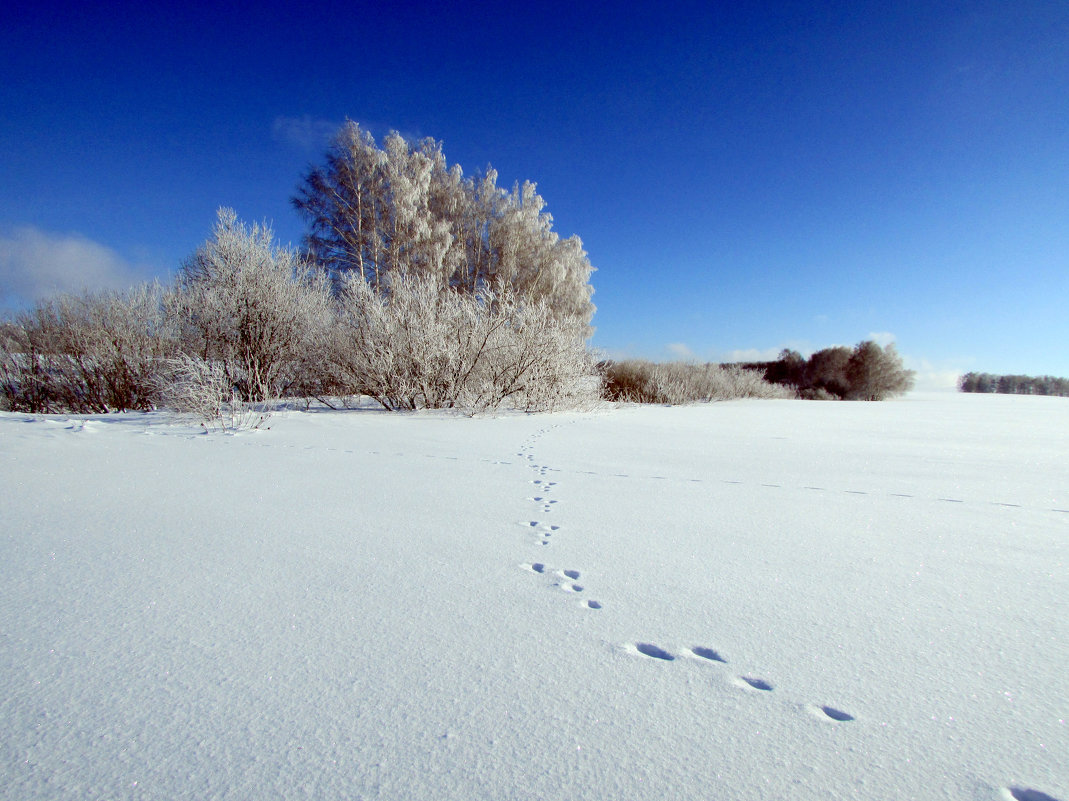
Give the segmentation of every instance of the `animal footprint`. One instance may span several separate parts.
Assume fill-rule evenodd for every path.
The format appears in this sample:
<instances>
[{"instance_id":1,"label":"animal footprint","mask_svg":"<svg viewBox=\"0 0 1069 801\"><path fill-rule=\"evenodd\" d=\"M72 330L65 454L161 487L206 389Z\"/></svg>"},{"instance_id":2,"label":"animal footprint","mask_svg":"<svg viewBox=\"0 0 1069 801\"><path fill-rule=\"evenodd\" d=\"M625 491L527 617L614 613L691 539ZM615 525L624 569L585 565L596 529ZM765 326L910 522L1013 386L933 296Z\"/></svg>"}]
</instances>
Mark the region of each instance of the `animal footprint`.
<instances>
[{"instance_id":1,"label":"animal footprint","mask_svg":"<svg viewBox=\"0 0 1069 801\"><path fill-rule=\"evenodd\" d=\"M1016 787L1007 788L1007 798L1016 801L1058 801L1057 799L1043 792L1033 789Z\"/></svg>"},{"instance_id":2,"label":"animal footprint","mask_svg":"<svg viewBox=\"0 0 1069 801\"><path fill-rule=\"evenodd\" d=\"M598 610L603 609L602 604L598 601L590 599L584 601L584 606L591 609Z\"/></svg>"},{"instance_id":3,"label":"animal footprint","mask_svg":"<svg viewBox=\"0 0 1069 801\"><path fill-rule=\"evenodd\" d=\"M667 661L673 661L676 657L669 652L652 643L636 643L635 648L639 653L651 658Z\"/></svg>"},{"instance_id":4,"label":"animal footprint","mask_svg":"<svg viewBox=\"0 0 1069 801\"><path fill-rule=\"evenodd\" d=\"M564 576L570 579L575 580L579 579L581 573L577 570L565 570L561 572Z\"/></svg>"},{"instance_id":5,"label":"animal footprint","mask_svg":"<svg viewBox=\"0 0 1069 801\"><path fill-rule=\"evenodd\" d=\"M567 592L576 593L582 592L584 589L584 587L578 584L565 584L559 585L563 591Z\"/></svg>"},{"instance_id":6,"label":"animal footprint","mask_svg":"<svg viewBox=\"0 0 1069 801\"><path fill-rule=\"evenodd\" d=\"M818 711L831 720L838 722L846 722L855 720L854 716L848 713L830 706L822 706L818 708Z\"/></svg>"},{"instance_id":7,"label":"animal footprint","mask_svg":"<svg viewBox=\"0 0 1069 801\"><path fill-rule=\"evenodd\" d=\"M765 680L759 678L743 676L739 678L745 685L756 690L765 691L769 691L773 690L773 686Z\"/></svg>"},{"instance_id":8,"label":"animal footprint","mask_svg":"<svg viewBox=\"0 0 1069 801\"><path fill-rule=\"evenodd\" d=\"M690 649L694 655L707 660L726 664L727 660L721 657L718 652L710 648L699 646L697 646Z\"/></svg>"}]
</instances>

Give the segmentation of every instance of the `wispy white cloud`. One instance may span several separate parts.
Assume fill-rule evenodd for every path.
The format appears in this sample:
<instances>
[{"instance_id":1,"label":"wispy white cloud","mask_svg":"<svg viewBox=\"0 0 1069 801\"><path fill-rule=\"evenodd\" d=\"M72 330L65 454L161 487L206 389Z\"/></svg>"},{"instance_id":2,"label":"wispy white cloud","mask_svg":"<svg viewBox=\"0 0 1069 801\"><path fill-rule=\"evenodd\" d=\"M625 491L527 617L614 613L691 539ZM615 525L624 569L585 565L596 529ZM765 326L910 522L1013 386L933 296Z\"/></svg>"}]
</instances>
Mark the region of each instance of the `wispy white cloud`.
<instances>
[{"instance_id":1,"label":"wispy white cloud","mask_svg":"<svg viewBox=\"0 0 1069 801\"><path fill-rule=\"evenodd\" d=\"M22 305L57 293L93 290L125 289L148 278L149 270L130 263L113 250L78 234L57 234L46 232L32 226L21 226L0 235L0 305L11 307Z\"/></svg>"},{"instance_id":2,"label":"wispy white cloud","mask_svg":"<svg viewBox=\"0 0 1069 801\"><path fill-rule=\"evenodd\" d=\"M276 117L272 124L272 136L278 141L303 151L320 151L326 148L334 136L342 126L341 122L311 117L307 115L299 117L288 117L282 116Z\"/></svg>"},{"instance_id":3,"label":"wispy white cloud","mask_svg":"<svg viewBox=\"0 0 1069 801\"><path fill-rule=\"evenodd\" d=\"M684 343L668 343L665 347L666 352L674 359L691 359L695 358L695 353L689 346Z\"/></svg>"}]
</instances>

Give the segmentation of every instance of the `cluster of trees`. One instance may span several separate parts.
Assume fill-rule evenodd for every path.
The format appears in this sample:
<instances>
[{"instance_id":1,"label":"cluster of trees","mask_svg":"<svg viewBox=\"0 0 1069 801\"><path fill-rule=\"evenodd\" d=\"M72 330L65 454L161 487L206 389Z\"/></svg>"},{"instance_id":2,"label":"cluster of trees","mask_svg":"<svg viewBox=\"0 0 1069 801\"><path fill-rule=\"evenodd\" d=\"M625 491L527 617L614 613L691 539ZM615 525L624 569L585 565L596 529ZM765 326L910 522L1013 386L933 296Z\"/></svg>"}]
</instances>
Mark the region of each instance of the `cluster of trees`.
<instances>
[{"instance_id":1,"label":"cluster of trees","mask_svg":"<svg viewBox=\"0 0 1069 801\"><path fill-rule=\"evenodd\" d=\"M428 138L414 147L394 132L380 146L351 121L338 133L323 165L308 172L293 203L310 224L304 253L278 246L267 226L245 226L231 210L221 209L212 236L182 267L174 286L143 286L127 292L54 297L0 325L0 405L9 410L86 413L149 409L166 404L214 424L231 425L257 419L252 406L285 397L343 398L366 394L388 409L459 408L478 413L507 403L531 410L580 405L596 397L600 383L587 343L593 309L589 279L592 269L578 237L560 239L533 183L499 190L493 169L479 178L465 178L459 166L448 166L439 144Z\"/></svg>"},{"instance_id":2,"label":"cluster of trees","mask_svg":"<svg viewBox=\"0 0 1069 801\"><path fill-rule=\"evenodd\" d=\"M0 325L0 408L36 412L94 413L171 407L195 415L211 427L255 426L276 398L318 398L329 404L355 396L370 396L387 409L458 408L475 414L509 404L529 411L582 406L598 398L672 404L737 397L781 397L799 390L811 396L881 398L909 389L913 379L893 350L868 343L818 352L807 362L792 351L758 371L709 365L631 361L596 365L587 345L593 312L590 263L578 237L559 238L532 182L501 190L493 169L470 178L446 161L440 144L429 138L413 145L394 132L378 145L370 134L348 121L331 144L324 163L306 173L292 202L309 223L304 252L278 246L269 227L241 223L233 211L221 208L211 236L182 267L172 286L146 285L126 292L54 297Z\"/></svg>"},{"instance_id":3,"label":"cluster of trees","mask_svg":"<svg viewBox=\"0 0 1069 801\"><path fill-rule=\"evenodd\" d=\"M0 333L0 396L6 409L36 412L96 412L151 409L163 404L198 416L208 424L227 427L257 422L264 403L284 397L342 398L367 395L389 409L459 408L478 413L509 403L531 411L574 406L596 398L598 386L594 361L585 344L586 323L574 317L559 317L544 298L523 297L508 286L464 292L440 285L434 276L403 269L376 287L355 273L332 282L320 267L293 250L276 246L270 228L242 224L231 210L222 209L211 238L185 263L173 287L145 286L124 293L58 297L41 303L4 325Z\"/></svg>"},{"instance_id":4,"label":"cluster of trees","mask_svg":"<svg viewBox=\"0 0 1069 801\"><path fill-rule=\"evenodd\" d=\"M807 361L796 351L786 349L782 351L778 360L764 365L764 377L769 382L793 387L802 398L817 399L881 400L908 392L914 386L915 372L904 368L903 363L893 344L882 347L873 341L863 341L852 349L844 346L831 347L815 352Z\"/></svg>"},{"instance_id":5,"label":"cluster of trees","mask_svg":"<svg viewBox=\"0 0 1069 801\"><path fill-rule=\"evenodd\" d=\"M959 388L961 392L1041 395L1069 397L1069 379L1050 376L1033 377L1022 375L995 375L987 373L968 372L959 381Z\"/></svg>"}]
</instances>

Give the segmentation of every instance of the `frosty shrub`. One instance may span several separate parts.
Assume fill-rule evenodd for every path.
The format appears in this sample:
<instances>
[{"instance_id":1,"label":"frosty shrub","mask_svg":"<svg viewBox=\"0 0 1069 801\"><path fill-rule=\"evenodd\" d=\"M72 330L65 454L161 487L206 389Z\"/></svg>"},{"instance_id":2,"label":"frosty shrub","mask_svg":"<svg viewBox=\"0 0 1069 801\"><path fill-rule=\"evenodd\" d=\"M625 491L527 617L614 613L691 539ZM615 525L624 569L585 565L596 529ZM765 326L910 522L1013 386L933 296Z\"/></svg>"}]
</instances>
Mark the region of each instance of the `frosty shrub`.
<instances>
[{"instance_id":1,"label":"frosty shrub","mask_svg":"<svg viewBox=\"0 0 1069 801\"><path fill-rule=\"evenodd\" d=\"M212 236L181 269L174 309L185 352L221 370L228 398L232 389L242 401L261 401L282 396L298 385L309 380L308 372L321 363L332 318L329 284L322 271L301 259L294 251L275 246L272 229L257 225L247 228L230 209L220 209Z\"/></svg>"},{"instance_id":2,"label":"frosty shrub","mask_svg":"<svg viewBox=\"0 0 1069 801\"><path fill-rule=\"evenodd\" d=\"M532 411L576 407L597 400L598 380L584 338L584 323L558 319L543 301L521 301L507 291L499 294L486 290L467 294L444 288L431 276L393 275L386 292L353 275L346 283L339 299L339 319L329 363L333 382L347 394L365 394L389 410L455 408L476 414L508 406Z\"/></svg>"},{"instance_id":3,"label":"frosty shrub","mask_svg":"<svg viewBox=\"0 0 1069 801\"><path fill-rule=\"evenodd\" d=\"M657 363L644 360L626 360L604 364L604 396L609 400L643 403L674 404L746 398L782 398L795 396L792 391L765 381L761 372L737 367L722 367L718 365L679 362Z\"/></svg>"},{"instance_id":4,"label":"frosty shrub","mask_svg":"<svg viewBox=\"0 0 1069 801\"><path fill-rule=\"evenodd\" d=\"M270 410L266 404L254 404L243 400L229 379L222 364L209 362L187 354L180 354L167 361L160 379L160 393L166 405L180 414L191 417L208 430L233 431L260 427L270 416Z\"/></svg>"},{"instance_id":5,"label":"frosty shrub","mask_svg":"<svg viewBox=\"0 0 1069 801\"><path fill-rule=\"evenodd\" d=\"M165 310L168 295L160 286L150 283L123 293L88 294L81 296L64 295L43 302L5 326L0 352L0 391L7 409L49 413L60 412L89 413L153 409L159 401L159 374L162 362L176 351L175 333Z\"/></svg>"}]
</instances>

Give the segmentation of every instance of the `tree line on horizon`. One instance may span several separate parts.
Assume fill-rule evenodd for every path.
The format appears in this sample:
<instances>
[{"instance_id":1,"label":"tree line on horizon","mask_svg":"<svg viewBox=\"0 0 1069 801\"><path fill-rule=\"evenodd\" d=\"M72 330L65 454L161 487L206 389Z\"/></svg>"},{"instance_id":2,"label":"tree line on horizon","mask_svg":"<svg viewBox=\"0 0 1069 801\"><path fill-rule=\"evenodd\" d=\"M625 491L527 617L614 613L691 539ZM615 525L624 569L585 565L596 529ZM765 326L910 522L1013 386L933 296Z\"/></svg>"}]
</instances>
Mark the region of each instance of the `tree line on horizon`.
<instances>
[{"instance_id":1,"label":"tree line on horizon","mask_svg":"<svg viewBox=\"0 0 1069 801\"><path fill-rule=\"evenodd\" d=\"M195 416L210 428L255 426L279 398L303 398L344 405L347 398L367 395L386 409L452 408L475 414L507 406L530 411L585 407L600 398L674 403L735 397L781 397L808 388L768 369L631 362L599 364L588 346L593 312L590 262L578 237L559 238L533 182L500 189L494 170L466 178L458 165L449 166L439 143L429 138L413 144L393 132L380 145L354 122L348 122L333 140L324 163L305 174L292 203L308 224L304 251L279 246L267 225L245 225L231 209L220 209L211 235L181 267L172 285L148 284L125 291L55 296L0 323L0 408L13 411L95 413L169 407ZM842 362L850 391L839 396L877 400L901 390L904 374L895 353L864 342Z\"/></svg>"},{"instance_id":2,"label":"tree line on horizon","mask_svg":"<svg viewBox=\"0 0 1069 801\"><path fill-rule=\"evenodd\" d=\"M959 391L969 393L988 393L1034 395L1069 397L1069 379L1050 376L1033 377L1024 375L1000 375L976 372L969 372L962 376L958 384Z\"/></svg>"}]
</instances>

